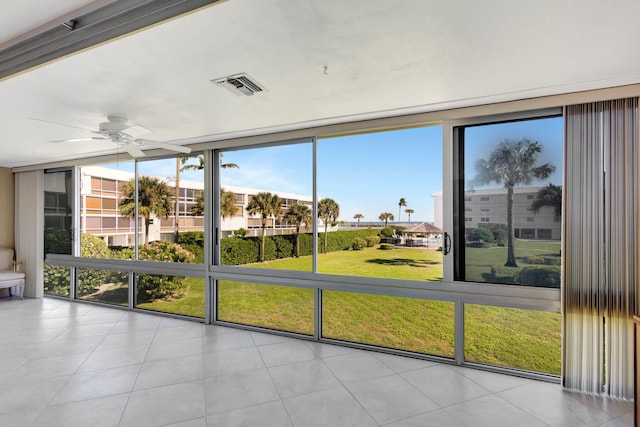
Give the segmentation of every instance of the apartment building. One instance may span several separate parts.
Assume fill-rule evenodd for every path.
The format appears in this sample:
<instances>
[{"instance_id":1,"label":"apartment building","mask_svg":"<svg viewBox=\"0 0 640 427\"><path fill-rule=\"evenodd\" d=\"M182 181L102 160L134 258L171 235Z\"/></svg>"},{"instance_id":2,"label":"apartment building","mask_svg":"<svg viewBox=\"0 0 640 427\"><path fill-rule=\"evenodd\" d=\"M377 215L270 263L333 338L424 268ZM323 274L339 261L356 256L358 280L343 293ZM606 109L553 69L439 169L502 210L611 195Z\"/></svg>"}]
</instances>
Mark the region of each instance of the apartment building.
<instances>
[{"instance_id":1,"label":"apartment building","mask_svg":"<svg viewBox=\"0 0 640 427\"><path fill-rule=\"evenodd\" d=\"M89 166L81 168L80 214L80 227L83 232L102 237L109 246L133 246L135 231L135 220L121 214L119 207L122 185L135 177L133 173L102 166ZM204 183L200 181L180 180L178 204L172 215L166 218L159 218L153 213L149 231L149 240L172 240L176 229L176 220L180 231L204 231L204 215L199 215L193 209L203 202ZM233 192L236 200L236 212L232 216L221 218L221 227L222 237L227 237L240 229L248 229L248 235L258 235L261 228L261 220L258 216L249 214L246 209L255 194L267 190L237 186L225 185L223 190ZM68 199L64 179L62 175L55 174L47 181L45 193L45 228L70 228L72 201ZM288 207L295 204L304 204L312 208L312 198L308 196L271 191L282 199L281 215L277 218L267 218L267 234L291 234L296 229L288 223L284 215ZM171 190L175 193L175 179L161 178ZM140 220L139 230L140 238L144 237L144 229Z\"/></svg>"},{"instance_id":2,"label":"apartment building","mask_svg":"<svg viewBox=\"0 0 640 427\"><path fill-rule=\"evenodd\" d=\"M514 237L524 239L551 240L561 240L561 223L560 218L556 218L553 209L545 206L537 211L531 206L538 192L542 187L527 187L523 188L514 188L513 205ZM479 227L491 228L495 226L507 226L507 189L492 189L485 190L466 191L464 197L464 216L465 228L467 232Z\"/></svg>"}]
</instances>

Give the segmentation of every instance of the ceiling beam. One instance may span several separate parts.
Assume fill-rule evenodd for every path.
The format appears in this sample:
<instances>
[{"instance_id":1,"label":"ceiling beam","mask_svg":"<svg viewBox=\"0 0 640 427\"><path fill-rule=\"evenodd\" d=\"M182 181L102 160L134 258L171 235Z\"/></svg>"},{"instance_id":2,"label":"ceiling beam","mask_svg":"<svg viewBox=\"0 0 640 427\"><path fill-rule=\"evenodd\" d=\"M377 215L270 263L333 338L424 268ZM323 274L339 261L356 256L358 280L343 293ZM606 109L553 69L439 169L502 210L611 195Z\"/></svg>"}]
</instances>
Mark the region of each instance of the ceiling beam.
<instances>
[{"instance_id":1,"label":"ceiling beam","mask_svg":"<svg viewBox=\"0 0 640 427\"><path fill-rule=\"evenodd\" d=\"M17 74L73 53L162 22L224 0L175 0L171 1L161 0L118 0L58 24L47 30L0 50L0 81Z\"/></svg>"}]
</instances>

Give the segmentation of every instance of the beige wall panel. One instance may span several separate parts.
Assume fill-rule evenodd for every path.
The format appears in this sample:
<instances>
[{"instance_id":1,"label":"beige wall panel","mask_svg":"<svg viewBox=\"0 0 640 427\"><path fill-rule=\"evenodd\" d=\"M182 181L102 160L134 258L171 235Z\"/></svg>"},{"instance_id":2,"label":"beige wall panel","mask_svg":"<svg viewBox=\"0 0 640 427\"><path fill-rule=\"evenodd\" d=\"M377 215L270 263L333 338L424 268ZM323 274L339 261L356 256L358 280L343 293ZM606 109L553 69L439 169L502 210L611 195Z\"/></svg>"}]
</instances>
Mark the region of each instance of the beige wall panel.
<instances>
[{"instance_id":1,"label":"beige wall panel","mask_svg":"<svg viewBox=\"0 0 640 427\"><path fill-rule=\"evenodd\" d=\"M14 192L14 177L11 169L5 168L0 168L0 246L14 248Z\"/></svg>"}]
</instances>

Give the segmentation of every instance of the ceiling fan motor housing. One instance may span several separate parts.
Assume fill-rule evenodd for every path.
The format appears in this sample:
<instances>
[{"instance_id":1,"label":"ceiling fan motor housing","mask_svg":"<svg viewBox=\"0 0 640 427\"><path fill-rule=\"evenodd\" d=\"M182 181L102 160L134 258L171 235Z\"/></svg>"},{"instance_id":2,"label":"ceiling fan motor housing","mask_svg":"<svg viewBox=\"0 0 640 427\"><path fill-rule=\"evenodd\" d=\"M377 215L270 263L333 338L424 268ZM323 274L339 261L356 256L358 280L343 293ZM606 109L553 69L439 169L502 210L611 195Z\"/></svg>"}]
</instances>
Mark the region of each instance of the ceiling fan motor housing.
<instances>
[{"instance_id":1,"label":"ceiling fan motor housing","mask_svg":"<svg viewBox=\"0 0 640 427\"><path fill-rule=\"evenodd\" d=\"M117 122L113 122L109 121L110 122L103 122L99 124L99 131L108 133L111 132L119 132L127 128L128 127L126 123Z\"/></svg>"}]
</instances>

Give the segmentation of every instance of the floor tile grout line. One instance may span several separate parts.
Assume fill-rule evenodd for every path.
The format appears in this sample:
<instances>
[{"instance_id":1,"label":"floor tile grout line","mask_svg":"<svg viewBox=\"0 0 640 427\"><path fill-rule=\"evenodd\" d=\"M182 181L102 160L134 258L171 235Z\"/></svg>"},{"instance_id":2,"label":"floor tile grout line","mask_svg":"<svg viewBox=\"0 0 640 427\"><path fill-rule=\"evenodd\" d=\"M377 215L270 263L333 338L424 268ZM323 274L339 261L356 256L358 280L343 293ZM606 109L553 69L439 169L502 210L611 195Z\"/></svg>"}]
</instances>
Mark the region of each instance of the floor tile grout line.
<instances>
[{"instance_id":1,"label":"floor tile grout line","mask_svg":"<svg viewBox=\"0 0 640 427\"><path fill-rule=\"evenodd\" d=\"M131 396L134 392L133 391L142 371L149 351L155 337L159 328L160 323L159 321L154 330L153 337L147 347L147 352L146 350L145 356L142 361L142 363L135 380L133 382L131 390L128 394L127 399L124 405L118 421L118 426L122 425L123 418L130 401ZM114 326L115 328L115 323Z\"/></svg>"},{"instance_id":2,"label":"floor tile grout line","mask_svg":"<svg viewBox=\"0 0 640 427\"><path fill-rule=\"evenodd\" d=\"M38 419L47 408L52 407L51 403L60 392L64 389L71 379L77 372L80 368L87 360L95 350L95 347L94 350L90 351L84 359L78 366L73 373L69 375L62 386L48 399L46 404L43 407L38 414L30 424L31 426ZM85 315L79 316L79 320ZM68 326L64 329L66 330L70 327ZM92 310L88 310L86 314Z\"/></svg>"},{"instance_id":3,"label":"floor tile grout line","mask_svg":"<svg viewBox=\"0 0 640 427\"><path fill-rule=\"evenodd\" d=\"M499 393L502 393L501 392L497 392L492 394L501 400L512 406L521 412L529 416L538 421L546 426L550 427L554 427L547 423L543 420L539 418L534 414L524 409L502 397Z\"/></svg>"}]
</instances>

